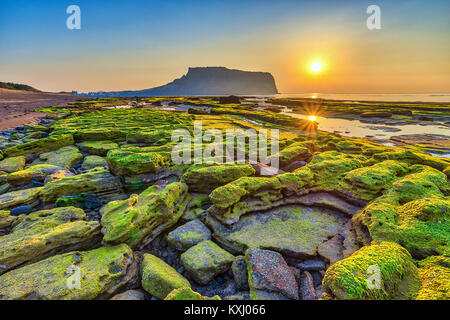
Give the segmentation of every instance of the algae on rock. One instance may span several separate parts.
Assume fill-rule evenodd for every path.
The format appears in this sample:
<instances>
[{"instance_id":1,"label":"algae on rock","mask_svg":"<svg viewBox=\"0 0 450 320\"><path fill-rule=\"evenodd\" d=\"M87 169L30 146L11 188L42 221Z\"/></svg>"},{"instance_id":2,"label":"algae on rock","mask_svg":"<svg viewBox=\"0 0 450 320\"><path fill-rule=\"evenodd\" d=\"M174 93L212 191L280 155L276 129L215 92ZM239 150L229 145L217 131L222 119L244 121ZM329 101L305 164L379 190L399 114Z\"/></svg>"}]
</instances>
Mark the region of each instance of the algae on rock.
<instances>
[{"instance_id":1,"label":"algae on rock","mask_svg":"<svg viewBox=\"0 0 450 320\"><path fill-rule=\"evenodd\" d=\"M75 251L54 256L9 272L0 276L0 299L5 300L33 299L44 300L88 300L111 297L120 290L136 287L139 272L136 259L132 251L126 244L110 247L110 246L88 251Z\"/></svg>"},{"instance_id":2,"label":"algae on rock","mask_svg":"<svg viewBox=\"0 0 450 320\"><path fill-rule=\"evenodd\" d=\"M176 182L165 186L151 186L139 195L133 194L127 200L109 202L104 208L101 223L104 236L104 242L115 244L125 242L133 248L141 248L150 242L162 232L176 223L183 213L187 203L187 184Z\"/></svg>"}]
</instances>

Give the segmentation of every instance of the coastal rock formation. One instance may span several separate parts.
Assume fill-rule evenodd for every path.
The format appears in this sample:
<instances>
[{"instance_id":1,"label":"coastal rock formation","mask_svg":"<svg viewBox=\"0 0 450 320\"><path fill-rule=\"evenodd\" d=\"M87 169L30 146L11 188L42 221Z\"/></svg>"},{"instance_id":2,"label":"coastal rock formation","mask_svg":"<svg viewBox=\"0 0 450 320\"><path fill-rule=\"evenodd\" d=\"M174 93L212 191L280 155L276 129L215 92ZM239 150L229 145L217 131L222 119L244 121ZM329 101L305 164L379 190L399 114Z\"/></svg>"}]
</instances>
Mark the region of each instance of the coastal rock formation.
<instances>
[{"instance_id":1,"label":"coastal rock formation","mask_svg":"<svg viewBox=\"0 0 450 320\"><path fill-rule=\"evenodd\" d=\"M159 96L205 95L273 95L278 93L273 76L269 73L265 72L254 72L228 69L224 67L190 67L187 74L172 82L162 86L144 90L136 91L105 92L97 93L89 93L90 96L128 97Z\"/></svg>"}]
</instances>

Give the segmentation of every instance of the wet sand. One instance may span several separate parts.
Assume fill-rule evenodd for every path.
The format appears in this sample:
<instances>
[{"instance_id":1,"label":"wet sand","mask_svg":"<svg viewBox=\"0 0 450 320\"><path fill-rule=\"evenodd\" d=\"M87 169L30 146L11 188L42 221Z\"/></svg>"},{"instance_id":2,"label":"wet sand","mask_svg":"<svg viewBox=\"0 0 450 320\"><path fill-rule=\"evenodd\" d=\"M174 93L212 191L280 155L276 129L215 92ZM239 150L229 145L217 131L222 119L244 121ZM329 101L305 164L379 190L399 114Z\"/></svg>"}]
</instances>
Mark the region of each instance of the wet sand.
<instances>
[{"instance_id":1,"label":"wet sand","mask_svg":"<svg viewBox=\"0 0 450 320\"><path fill-rule=\"evenodd\" d=\"M10 129L30 123L36 123L46 114L33 112L33 110L42 107L56 105L64 105L71 102L83 99L84 98L70 94L60 93L33 92L17 90L1 89L0 87L0 130Z\"/></svg>"}]
</instances>

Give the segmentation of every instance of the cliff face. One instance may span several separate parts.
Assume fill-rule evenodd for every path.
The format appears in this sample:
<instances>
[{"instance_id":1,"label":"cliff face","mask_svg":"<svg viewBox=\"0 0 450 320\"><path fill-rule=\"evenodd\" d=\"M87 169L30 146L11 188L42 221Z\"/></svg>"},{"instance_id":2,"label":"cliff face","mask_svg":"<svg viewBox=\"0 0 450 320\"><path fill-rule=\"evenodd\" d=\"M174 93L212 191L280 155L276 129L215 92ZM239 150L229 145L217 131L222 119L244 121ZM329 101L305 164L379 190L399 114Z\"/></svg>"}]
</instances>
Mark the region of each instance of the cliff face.
<instances>
[{"instance_id":1,"label":"cliff face","mask_svg":"<svg viewBox=\"0 0 450 320\"><path fill-rule=\"evenodd\" d=\"M224 67L200 67L196 68L189 68L188 73L180 78L163 86L137 91L126 91L103 93L100 95L119 96L152 96L195 95L272 95L278 93L273 76L269 73L265 72L252 72L228 69Z\"/></svg>"}]
</instances>

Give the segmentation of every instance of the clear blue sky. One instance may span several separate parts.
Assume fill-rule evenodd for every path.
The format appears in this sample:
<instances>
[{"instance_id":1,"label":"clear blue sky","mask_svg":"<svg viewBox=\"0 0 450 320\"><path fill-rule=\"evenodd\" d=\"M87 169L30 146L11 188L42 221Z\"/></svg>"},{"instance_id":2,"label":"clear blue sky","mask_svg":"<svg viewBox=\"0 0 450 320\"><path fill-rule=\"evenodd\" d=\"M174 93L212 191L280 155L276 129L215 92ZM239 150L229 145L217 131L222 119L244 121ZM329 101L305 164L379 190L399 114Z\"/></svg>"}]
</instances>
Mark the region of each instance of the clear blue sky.
<instances>
[{"instance_id":1,"label":"clear blue sky","mask_svg":"<svg viewBox=\"0 0 450 320\"><path fill-rule=\"evenodd\" d=\"M132 1L76 1L0 0L0 81L12 81L30 84L38 88L51 91L68 90L92 91L101 90L140 89L164 84L185 73L188 66L221 65L232 68L273 72L281 92L323 91L334 92L409 92L450 91L450 1L399 0L391 1L308 1L294 0L266 1L262 0ZM382 30L370 31L366 28L366 7L371 4L380 5L382 14ZM66 25L66 8L72 4L80 5L82 25L81 30L67 30ZM309 64L316 60L324 61L325 71L320 77L313 78L306 70Z\"/></svg>"}]
</instances>

